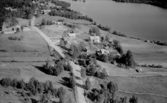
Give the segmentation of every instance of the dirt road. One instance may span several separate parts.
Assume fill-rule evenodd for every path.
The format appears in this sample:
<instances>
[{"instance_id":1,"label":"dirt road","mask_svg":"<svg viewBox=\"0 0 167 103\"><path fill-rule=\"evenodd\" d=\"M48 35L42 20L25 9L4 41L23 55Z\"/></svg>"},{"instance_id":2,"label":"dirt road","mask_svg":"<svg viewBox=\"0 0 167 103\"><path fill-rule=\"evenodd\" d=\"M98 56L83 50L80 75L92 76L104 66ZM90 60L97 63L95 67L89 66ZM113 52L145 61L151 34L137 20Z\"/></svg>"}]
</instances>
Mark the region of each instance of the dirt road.
<instances>
[{"instance_id":1,"label":"dirt road","mask_svg":"<svg viewBox=\"0 0 167 103\"><path fill-rule=\"evenodd\" d=\"M65 58L65 54L64 56L62 49L55 45L55 43L47 36L38 28L34 26L35 17L33 17L31 21L31 25L32 27L31 28L37 32L39 33L37 34L41 34L40 35L47 43L47 44L60 54L61 57L64 58ZM70 61L69 62L73 69L73 74L74 72L75 77L79 77L80 79L75 78L77 84L82 85L83 85L82 76L81 78L80 70L81 70L80 66L75 64L74 62ZM85 98L84 95L84 89L78 86L76 88L78 96L77 94L78 98L77 98L79 103L87 103Z\"/></svg>"}]
</instances>

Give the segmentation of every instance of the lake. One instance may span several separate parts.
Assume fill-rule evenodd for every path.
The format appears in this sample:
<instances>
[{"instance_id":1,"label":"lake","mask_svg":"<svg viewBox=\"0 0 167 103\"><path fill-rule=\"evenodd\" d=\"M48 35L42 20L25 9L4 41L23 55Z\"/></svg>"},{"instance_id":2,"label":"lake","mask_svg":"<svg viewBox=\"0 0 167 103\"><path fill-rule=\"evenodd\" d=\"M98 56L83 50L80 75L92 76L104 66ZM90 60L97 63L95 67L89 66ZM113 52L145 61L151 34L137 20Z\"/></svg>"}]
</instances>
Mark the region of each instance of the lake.
<instances>
[{"instance_id":1,"label":"lake","mask_svg":"<svg viewBox=\"0 0 167 103\"><path fill-rule=\"evenodd\" d=\"M111 27L112 30L116 30L121 32L128 36L137 37L145 39L154 40L164 41L167 42L167 10L162 9L154 6L143 4L122 3L117 3L111 0L86 0L85 4L84 2L69 1L67 1L71 3L71 9L78 11L80 11L83 15L87 15L92 18L98 23L96 24L102 24L103 26L107 26Z\"/></svg>"}]
</instances>

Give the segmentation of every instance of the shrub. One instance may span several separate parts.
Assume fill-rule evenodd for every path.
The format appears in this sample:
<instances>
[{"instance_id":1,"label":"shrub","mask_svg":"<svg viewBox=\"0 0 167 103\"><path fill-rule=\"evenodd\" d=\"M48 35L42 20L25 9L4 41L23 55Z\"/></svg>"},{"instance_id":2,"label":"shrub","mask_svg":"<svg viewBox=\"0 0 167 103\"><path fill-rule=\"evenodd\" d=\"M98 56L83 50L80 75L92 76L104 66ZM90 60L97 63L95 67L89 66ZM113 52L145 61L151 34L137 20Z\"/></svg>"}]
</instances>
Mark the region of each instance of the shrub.
<instances>
[{"instance_id":1,"label":"shrub","mask_svg":"<svg viewBox=\"0 0 167 103\"><path fill-rule=\"evenodd\" d=\"M121 45L120 44L115 47L115 48L118 52L119 53L122 55L123 54L123 50Z\"/></svg>"},{"instance_id":2,"label":"shrub","mask_svg":"<svg viewBox=\"0 0 167 103\"><path fill-rule=\"evenodd\" d=\"M65 68L67 69L66 65L64 61L65 60L58 60L60 61L56 61L55 64L51 65L48 60L47 62L46 60L46 65L45 63L43 72L48 73L46 74L54 75L58 76L61 72L63 72Z\"/></svg>"},{"instance_id":3,"label":"shrub","mask_svg":"<svg viewBox=\"0 0 167 103\"><path fill-rule=\"evenodd\" d=\"M42 26L47 24L47 21L44 19L42 19L41 24Z\"/></svg>"},{"instance_id":4,"label":"shrub","mask_svg":"<svg viewBox=\"0 0 167 103\"><path fill-rule=\"evenodd\" d=\"M77 45L74 44L70 46L70 53L73 59L76 59L80 54L80 50Z\"/></svg>"},{"instance_id":5,"label":"shrub","mask_svg":"<svg viewBox=\"0 0 167 103\"><path fill-rule=\"evenodd\" d=\"M66 92L64 88L62 87L61 86L58 90L58 94L57 94L59 98L63 97L64 96Z\"/></svg>"},{"instance_id":6,"label":"shrub","mask_svg":"<svg viewBox=\"0 0 167 103\"><path fill-rule=\"evenodd\" d=\"M96 71L96 66L92 64L93 65L88 66L90 67L86 69L88 70L86 70L90 76L94 76Z\"/></svg>"},{"instance_id":7,"label":"shrub","mask_svg":"<svg viewBox=\"0 0 167 103\"><path fill-rule=\"evenodd\" d=\"M70 66L69 61L65 67L64 65L64 70L69 71L73 70L72 69L71 64Z\"/></svg>"},{"instance_id":8,"label":"shrub","mask_svg":"<svg viewBox=\"0 0 167 103\"><path fill-rule=\"evenodd\" d=\"M129 67L135 67L136 64L134 60L132 52L129 50L128 50L126 54L125 63L126 66Z\"/></svg>"},{"instance_id":9,"label":"shrub","mask_svg":"<svg viewBox=\"0 0 167 103\"><path fill-rule=\"evenodd\" d=\"M76 82L75 81L74 76L71 76L70 81L71 82L69 82L72 89L75 89Z\"/></svg>"},{"instance_id":10,"label":"shrub","mask_svg":"<svg viewBox=\"0 0 167 103\"><path fill-rule=\"evenodd\" d=\"M11 86L12 82L10 78L4 78L0 80L0 83L1 85L6 87Z\"/></svg>"},{"instance_id":11,"label":"shrub","mask_svg":"<svg viewBox=\"0 0 167 103\"><path fill-rule=\"evenodd\" d=\"M95 27L92 27L89 31L90 34L95 33L97 37L98 36L102 36L101 35L99 28Z\"/></svg>"},{"instance_id":12,"label":"shrub","mask_svg":"<svg viewBox=\"0 0 167 103\"><path fill-rule=\"evenodd\" d=\"M138 98L133 95L129 100L129 103L138 103Z\"/></svg>"},{"instance_id":13,"label":"shrub","mask_svg":"<svg viewBox=\"0 0 167 103\"><path fill-rule=\"evenodd\" d=\"M88 90L91 88L91 83L89 79L88 78L85 82L85 89Z\"/></svg>"},{"instance_id":14,"label":"shrub","mask_svg":"<svg viewBox=\"0 0 167 103\"><path fill-rule=\"evenodd\" d=\"M86 76L86 69L82 68L81 70L81 74L82 78L85 78Z\"/></svg>"},{"instance_id":15,"label":"shrub","mask_svg":"<svg viewBox=\"0 0 167 103\"><path fill-rule=\"evenodd\" d=\"M117 85L112 82L110 82L107 84L107 88L108 90L112 95L114 98L115 92L116 92L118 88Z\"/></svg>"}]
</instances>

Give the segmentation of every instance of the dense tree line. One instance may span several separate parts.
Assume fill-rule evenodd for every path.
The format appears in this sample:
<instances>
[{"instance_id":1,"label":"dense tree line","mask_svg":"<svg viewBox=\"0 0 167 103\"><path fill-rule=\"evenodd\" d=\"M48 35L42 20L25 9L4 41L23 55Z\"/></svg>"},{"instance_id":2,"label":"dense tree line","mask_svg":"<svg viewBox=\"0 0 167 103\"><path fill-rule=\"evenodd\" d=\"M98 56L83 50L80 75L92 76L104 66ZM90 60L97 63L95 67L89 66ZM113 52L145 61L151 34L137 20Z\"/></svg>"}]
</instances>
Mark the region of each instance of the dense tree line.
<instances>
[{"instance_id":1,"label":"dense tree line","mask_svg":"<svg viewBox=\"0 0 167 103\"><path fill-rule=\"evenodd\" d=\"M54 0L52 0L52 3L58 6L60 6L64 8L67 8L71 6L71 4L64 1Z\"/></svg>"},{"instance_id":2,"label":"dense tree line","mask_svg":"<svg viewBox=\"0 0 167 103\"><path fill-rule=\"evenodd\" d=\"M167 9L167 1L165 0L114 0L112 1L121 2L134 3L140 3L149 4L163 8Z\"/></svg>"},{"instance_id":3,"label":"dense tree line","mask_svg":"<svg viewBox=\"0 0 167 103\"><path fill-rule=\"evenodd\" d=\"M119 97L115 98L116 96L116 91L118 91L118 87L117 84L116 84L111 81L107 83L103 83L99 85L102 87L99 89L93 88L93 90L92 88L90 92L86 94L88 98L92 101L94 102L92 103L138 103L138 98L134 96L133 95L130 99L129 97L129 101L127 97Z\"/></svg>"},{"instance_id":4,"label":"dense tree line","mask_svg":"<svg viewBox=\"0 0 167 103\"><path fill-rule=\"evenodd\" d=\"M18 89L25 90L23 91L27 91L31 94L28 95L31 96L33 95L34 96L38 94L49 94L51 95L59 98L65 95L65 91L64 88L60 87L61 88L55 88L53 87L53 83L50 81L43 82L39 82L38 80L33 77L29 80L29 82L27 83L22 80L13 79L13 80L9 78L2 78L0 81L0 85L4 87L12 87Z\"/></svg>"},{"instance_id":5,"label":"dense tree line","mask_svg":"<svg viewBox=\"0 0 167 103\"><path fill-rule=\"evenodd\" d=\"M105 31L109 31L110 33L110 27L106 26L103 26L100 24L96 26L100 27L99 28Z\"/></svg>"},{"instance_id":6,"label":"dense tree line","mask_svg":"<svg viewBox=\"0 0 167 103\"><path fill-rule=\"evenodd\" d=\"M64 17L70 19L77 19L86 20L92 22L93 20L93 19L87 16L80 15L82 14L80 13L70 9L64 8L59 8L57 9L52 9L50 13L48 14L51 16L59 16Z\"/></svg>"},{"instance_id":7,"label":"dense tree line","mask_svg":"<svg viewBox=\"0 0 167 103\"><path fill-rule=\"evenodd\" d=\"M34 11L36 7L32 2L32 0L0 0L0 31L2 28L3 23L7 18L18 17L28 19L30 19L33 14L34 14ZM8 6L10 9L6 9ZM16 10L9 10L11 9L15 9Z\"/></svg>"}]
</instances>

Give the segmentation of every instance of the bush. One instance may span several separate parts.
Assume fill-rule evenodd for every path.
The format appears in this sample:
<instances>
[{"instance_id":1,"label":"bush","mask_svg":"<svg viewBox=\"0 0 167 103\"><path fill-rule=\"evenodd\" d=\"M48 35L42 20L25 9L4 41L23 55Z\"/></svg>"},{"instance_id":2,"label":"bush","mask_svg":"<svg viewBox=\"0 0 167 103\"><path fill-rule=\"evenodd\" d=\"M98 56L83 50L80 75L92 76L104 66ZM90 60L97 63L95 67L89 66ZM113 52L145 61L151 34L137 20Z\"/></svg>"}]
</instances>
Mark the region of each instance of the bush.
<instances>
[{"instance_id":1,"label":"bush","mask_svg":"<svg viewBox=\"0 0 167 103\"><path fill-rule=\"evenodd\" d=\"M73 70L72 69L71 64L70 66L69 61L65 67L64 65L64 70L69 71Z\"/></svg>"},{"instance_id":2,"label":"bush","mask_svg":"<svg viewBox=\"0 0 167 103\"><path fill-rule=\"evenodd\" d=\"M134 60L132 52L129 50L128 50L126 54L125 63L126 66L129 67L135 67L136 64Z\"/></svg>"},{"instance_id":3,"label":"bush","mask_svg":"<svg viewBox=\"0 0 167 103\"><path fill-rule=\"evenodd\" d=\"M4 78L0 80L0 84L5 87L8 87L12 85L12 80L9 78Z\"/></svg>"},{"instance_id":4,"label":"bush","mask_svg":"<svg viewBox=\"0 0 167 103\"><path fill-rule=\"evenodd\" d=\"M121 56L123 54L123 50L121 45L116 45L118 46L114 48L118 51L119 54L120 52Z\"/></svg>"},{"instance_id":5,"label":"bush","mask_svg":"<svg viewBox=\"0 0 167 103\"><path fill-rule=\"evenodd\" d=\"M7 38L10 40L18 40L19 41L23 39L23 36L17 37L11 37L13 36Z\"/></svg>"},{"instance_id":6,"label":"bush","mask_svg":"<svg viewBox=\"0 0 167 103\"><path fill-rule=\"evenodd\" d=\"M92 65L89 66L89 69L88 67L86 71L89 75L90 76L94 76L96 71L96 66L92 64Z\"/></svg>"},{"instance_id":7,"label":"bush","mask_svg":"<svg viewBox=\"0 0 167 103\"><path fill-rule=\"evenodd\" d=\"M129 100L129 103L138 103L138 98L133 95Z\"/></svg>"},{"instance_id":8,"label":"bush","mask_svg":"<svg viewBox=\"0 0 167 103\"><path fill-rule=\"evenodd\" d=\"M67 70L68 66L67 68L66 65L64 61L65 60L60 60L58 61L57 61L53 64L55 65L51 65L48 60L47 62L46 60L46 65L45 63L43 72L47 73L48 74L57 76L64 71L65 67Z\"/></svg>"},{"instance_id":9,"label":"bush","mask_svg":"<svg viewBox=\"0 0 167 103\"><path fill-rule=\"evenodd\" d=\"M9 87L9 86L19 89L24 90L30 93L26 95L28 95L29 96L39 94L37 93L44 94L48 94L48 93L52 95L53 96L57 97L61 97L65 95L65 91L63 87L62 89L62 87L58 89L54 88L53 89L53 85L51 81L46 81L45 83L41 82L40 82L33 77L31 78L30 79L28 83L26 83L22 80L19 80L15 79L11 80L10 78L4 78L0 80L0 85L5 87Z\"/></svg>"},{"instance_id":10,"label":"bush","mask_svg":"<svg viewBox=\"0 0 167 103\"><path fill-rule=\"evenodd\" d=\"M80 50L78 46L74 44L70 46L70 54L74 60L75 59L80 55Z\"/></svg>"},{"instance_id":11,"label":"bush","mask_svg":"<svg viewBox=\"0 0 167 103\"><path fill-rule=\"evenodd\" d=\"M88 90L91 88L91 83L89 79L88 78L85 82L85 89Z\"/></svg>"},{"instance_id":12,"label":"bush","mask_svg":"<svg viewBox=\"0 0 167 103\"><path fill-rule=\"evenodd\" d=\"M59 98L63 97L64 96L66 92L64 88L62 87L61 86L58 90L57 94Z\"/></svg>"},{"instance_id":13,"label":"bush","mask_svg":"<svg viewBox=\"0 0 167 103\"><path fill-rule=\"evenodd\" d=\"M136 63L133 57L133 55L131 51L129 49L126 54L124 54L120 57L116 57L115 59L118 64L123 65L127 67L132 67L133 69L136 65Z\"/></svg>"},{"instance_id":14,"label":"bush","mask_svg":"<svg viewBox=\"0 0 167 103\"><path fill-rule=\"evenodd\" d=\"M81 70L81 74L82 78L85 78L86 76L86 69L82 68Z\"/></svg>"},{"instance_id":15,"label":"bush","mask_svg":"<svg viewBox=\"0 0 167 103\"><path fill-rule=\"evenodd\" d=\"M99 28L95 27L92 27L89 31L90 34L95 33L97 37L98 36L102 36L101 35Z\"/></svg>"},{"instance_id":16,"label":"bush","mask_svg":"<svg viewBox=\"0 0 167 103\"><path fill-rule=\"evenodd\" d=\"M44 19L42 19L41 24L42 26L47 24L47 21Z\"/></svg>"},{"instance_id":17,"label":"bush","mask_svg":"<svg viewBox=\"0 0 167 103\"><path fill-rule=\"evenodd\" d=\"M118 86L112 82L110 82L107 84L107 88L108 90L112 95L114 98L115 93L118 89Z\"/></svg>"},{"instance_id":18,"label":"bush","mask_svg":"<svg viewBox=\"0 0 167 103\"><path fill-rule=\"evenodd\" d=\"M71 82L69 82L72 89L75 89L76 83L74 77L75 76L71 76L70 81Z\"/></svg>"}]
</instances>

